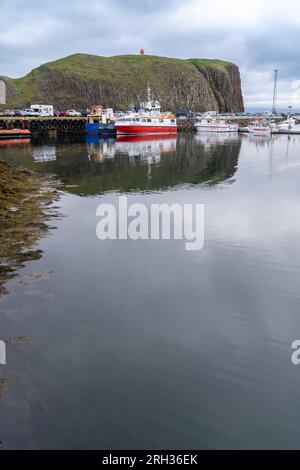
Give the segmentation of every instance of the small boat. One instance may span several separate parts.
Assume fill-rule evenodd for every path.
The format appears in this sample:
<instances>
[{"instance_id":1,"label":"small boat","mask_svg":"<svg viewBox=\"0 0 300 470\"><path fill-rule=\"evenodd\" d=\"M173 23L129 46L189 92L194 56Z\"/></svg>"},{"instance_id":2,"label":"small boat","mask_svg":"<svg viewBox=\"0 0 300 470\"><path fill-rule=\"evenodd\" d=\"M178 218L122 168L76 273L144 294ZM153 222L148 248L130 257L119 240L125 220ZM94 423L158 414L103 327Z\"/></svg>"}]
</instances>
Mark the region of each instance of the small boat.
<instances>
[{"instance_id":1,"label":"small boat","mask_svg":"<svg viewBox=\"0 0 300 470\"><path fill-rule=\"evenodd\" d=\"M209 115L205 116L201 118L196 120L195 126L198 131L211 132L227 132L225 133L232 132L238 132L238 124L229 123L225 118L221 117L213 117Z\"/></svg>"},{"instance_id":2,"label":"small boat","mask_svg":"<svg viewBox=\"0 0 300 470\"><path fill-rule=\"evenodd\" d=\"M86 125L86 133L91 135L116 136L116 129L113 110L111 109L103 109L101 105L93 108L91 113L88 117L88 121Z\"/></svg>"},{"instance_id":3,"label":"small boat","mask_svg":"<svg viewBox=\"0 0 300 470\"><path fill-rule=\"evenodd\" d=\"M24 139L29 138L31 137L31 133L29 130L25 129L0 129L0 138L1 140L5 140L10 139L8 140L15 139Z\"/></svg>"},{"instance_id":4,"label":"small boat","mask_svg":"<svg viewBox=\"0 0 300 470\"><path fill-rule=\"evenodd\" d=\"M277 127L277 131L278 133L289 134L300 134L300 124L297 124L295 119L291 117L288 118L288 119L280 123Z\"/></svg>"},{"instance_id":5,"label":"small boat","mask_svg":"<svg viewBox=\"0 0 300 470\"><path fill-rule=\"evenodd\" d=\"M140 104L139 110L136 112L130 112L120 117L116 122L117 134L120 135L142 135L149 134L153 135L174 134L178 134L178 128L176 118L171 112L162 113L160 103L152 98L152 92L150 86L148 86L148 101Z\"/></svg>"},{"instance_id":6,"label":"small boat","mask_svg":"<svg viewBox=\"0 0 300 470\"><path fill-rule=\"evenodd\" d=\"M271 135L272 131L272 128L267 123L260 121L255 121L249 125L249 132L250 134L259 135Z\"/></svg>"}]
</instances>

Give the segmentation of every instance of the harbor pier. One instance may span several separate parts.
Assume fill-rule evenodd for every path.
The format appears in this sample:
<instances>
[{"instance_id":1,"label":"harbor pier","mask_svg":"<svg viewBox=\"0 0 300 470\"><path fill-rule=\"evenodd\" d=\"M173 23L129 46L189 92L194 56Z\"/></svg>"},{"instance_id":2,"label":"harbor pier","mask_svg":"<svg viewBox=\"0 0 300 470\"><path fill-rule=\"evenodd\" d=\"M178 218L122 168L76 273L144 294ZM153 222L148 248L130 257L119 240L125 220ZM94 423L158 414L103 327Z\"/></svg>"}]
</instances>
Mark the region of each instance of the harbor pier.
<instances>
[{"instance_id":1,"label":"harbor pier","mask_svg":"<svg viewBox=\"0 0 300 470\"><path fill-rule=\"evenodd\" d=\"M16 129L28 130L32 133L40 133L52 131L55 131L59 133L80 133L85 131L85 126L87 121L87 117L0 117L0 127L7 130Z\"/></svg>"}]
</instances>

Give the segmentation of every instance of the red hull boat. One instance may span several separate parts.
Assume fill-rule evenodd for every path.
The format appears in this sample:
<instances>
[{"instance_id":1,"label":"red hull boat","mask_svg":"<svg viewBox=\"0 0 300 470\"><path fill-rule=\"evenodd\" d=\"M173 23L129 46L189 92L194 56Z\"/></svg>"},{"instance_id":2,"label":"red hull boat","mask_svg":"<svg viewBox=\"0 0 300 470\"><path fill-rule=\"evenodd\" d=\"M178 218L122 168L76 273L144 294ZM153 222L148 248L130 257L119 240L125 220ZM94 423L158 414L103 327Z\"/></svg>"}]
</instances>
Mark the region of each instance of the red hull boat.
<instances>
[{"instance_id":1,"label":"red hull boat","mask_svg":"<svg viewBox=\"0 0 300 470\"><path fill-rule=\"evenodd\" d=\"M135 112L133 111L121 116L116 122L117 135L161 135L165 134L170 135L176 135L178 132L178 128L176 118L171 112L163 113L161 111L161 107L159 101L153 99L151 89L149 85L148 90L148 101L140 104L139 110Z\"/></svg>"},{"instance_id":2,"label":"red hull boat","mask_svg":"<svg viewBox=\"0 0 300 470\"><path fill-rule=\"evenodd\" d=\"M173 134L177 135L178 131L177 127L173 126L164 126L142 125L138 126L130 125L117 125L117 133L123 135L137 135L150 134L154 135L161 134Z\"/></svg>"},{"instance_id":3,"label":"red hull boat","mask_svg":"<svg viewBox=\"0 0 300 470\"><path fill-rule=\"evenodd\" d=\"M0 138L1 140L8 139L19 139L30 138L31 134L32 133L28 130L18 129L0 129Z\"/></svg>"}]
</instances>

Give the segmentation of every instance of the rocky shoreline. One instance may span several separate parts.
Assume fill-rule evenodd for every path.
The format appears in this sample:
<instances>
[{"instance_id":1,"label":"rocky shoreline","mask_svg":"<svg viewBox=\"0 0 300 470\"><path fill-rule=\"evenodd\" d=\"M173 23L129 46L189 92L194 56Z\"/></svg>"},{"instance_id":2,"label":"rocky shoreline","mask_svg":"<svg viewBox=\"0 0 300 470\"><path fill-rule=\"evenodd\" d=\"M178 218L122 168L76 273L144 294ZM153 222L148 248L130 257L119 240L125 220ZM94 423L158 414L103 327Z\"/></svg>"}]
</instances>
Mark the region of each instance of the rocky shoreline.
<instances>
[{"instance_id":1,"label":"rocky shoreline","mask_svg":"<svg viewBox=\"0 0 300 470\"><path fill-rule=\"evenodd\" d=\"M8 292L4 284L9 280L17 276L19 269L25 266L26 262L39 259L42 255L41 251L33 247L39 240L39 239L46 235L50 229L49 222L52 218L58 216L57 210L52 203L58 199L59 195L55 187L57 181L51 176L44 177L28 171L16 169L11 167L0 159L0 297Z\"/></svg>"}]
</instances>

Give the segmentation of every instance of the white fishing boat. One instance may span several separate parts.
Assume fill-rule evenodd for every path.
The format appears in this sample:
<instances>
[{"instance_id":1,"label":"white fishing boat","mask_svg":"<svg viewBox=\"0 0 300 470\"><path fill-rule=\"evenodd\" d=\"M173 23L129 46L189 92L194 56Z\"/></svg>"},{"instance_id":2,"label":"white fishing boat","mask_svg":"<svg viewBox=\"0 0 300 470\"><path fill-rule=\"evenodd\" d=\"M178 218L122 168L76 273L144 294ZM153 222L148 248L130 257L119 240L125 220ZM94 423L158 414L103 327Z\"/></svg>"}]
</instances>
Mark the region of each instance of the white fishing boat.
<instances>
[{"instance_id":1,"label":"white fishing boat","mask_svg":"<svg viewBox=\"0 0 300 470\"><path fill-rule=\"evenodd\" d=\"M259 135L271 135L272 131L272 129L270 125L264 122L260 121L255 121L249 125L249 132L250 134Z\"/></svg>"},{"instance_id":2,"label":"white fishing boat","mask_svg":"<svg viewBox=\"0 0 300 470\"><path fill-rule=\"evenodd\" d=\"M205 132L214 132L218 133L223 132L227 133L230 132L238 132L238 124L233 124L228 122L225 118L221 117L216 117L208 115L201 118L197 118L195 126L198 131Z\"/></svg>"},{"instance_id":3,"label":"white fishing boat","mask_svg":"<svg viewBox=\"0 0 300 470\"><path fill-rule=\"evenodd\" d=\"M288 117L287 120L284 121L277 126L277 129L278 133L289 134L300 134L300 124L297 124L297 121L292 117Z\"/></svg>"}]
</instances>

